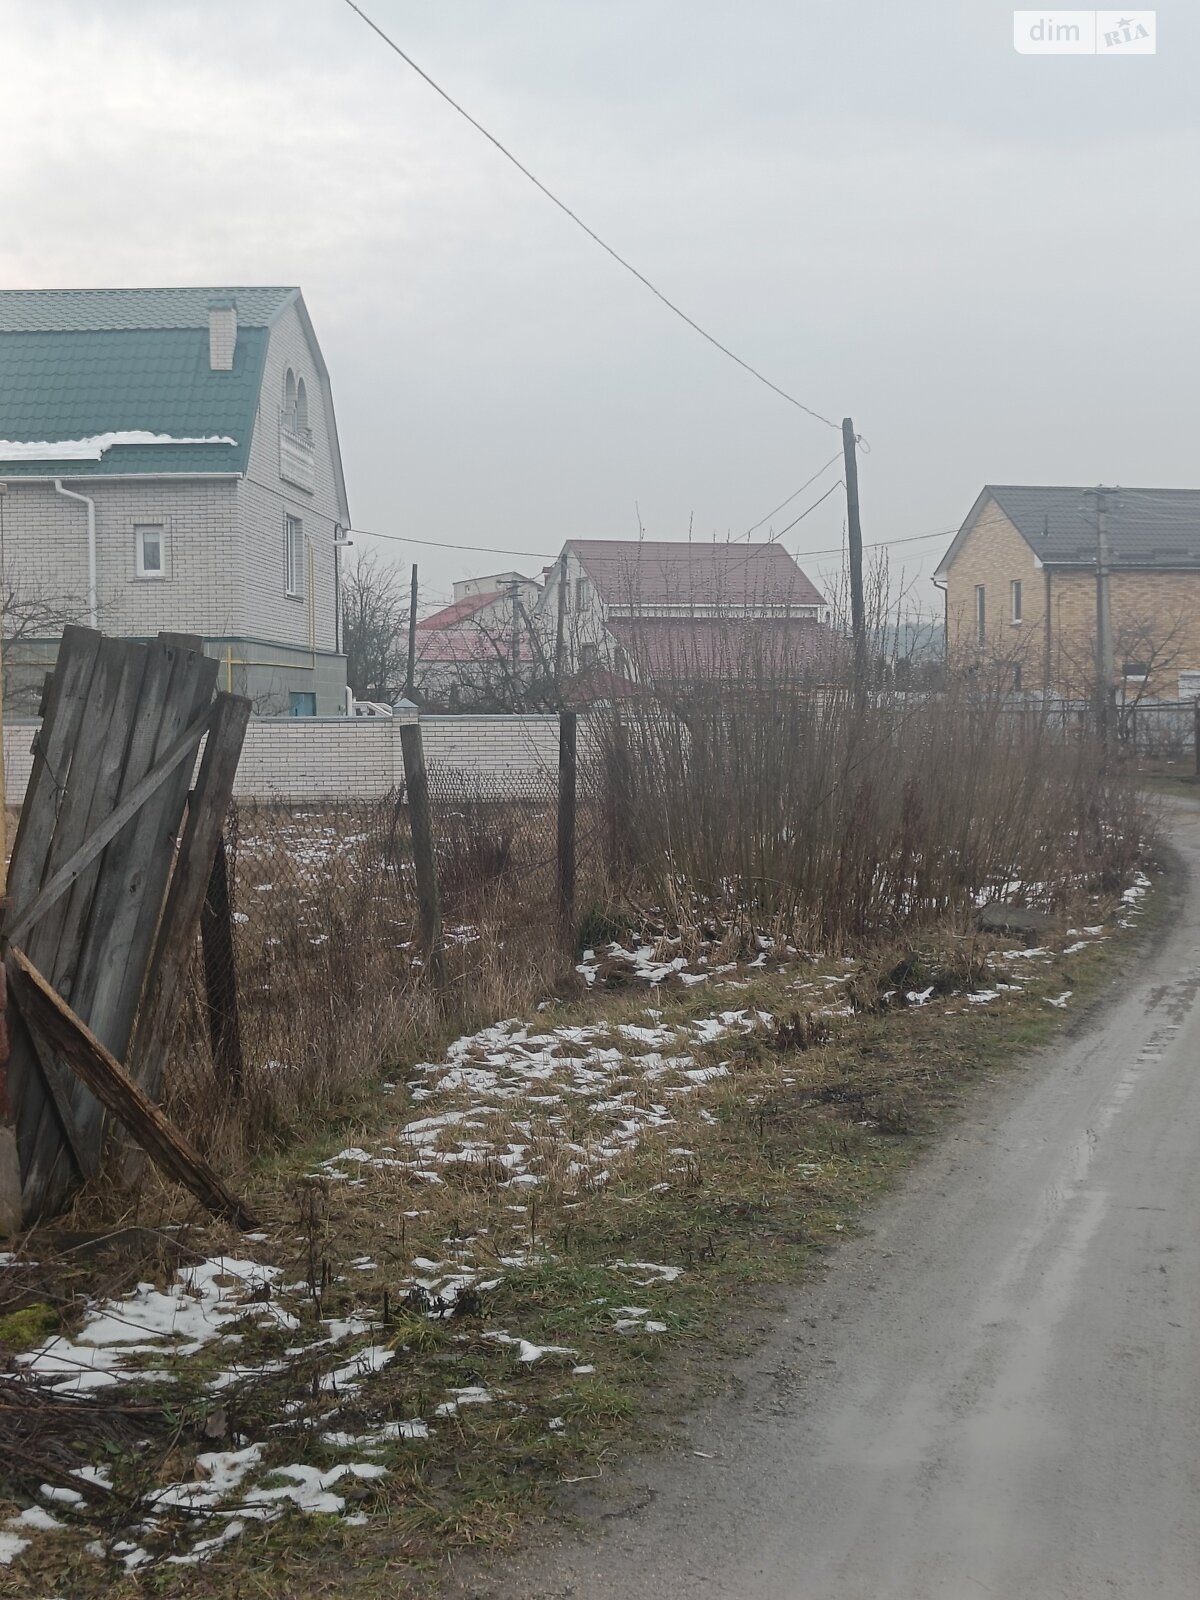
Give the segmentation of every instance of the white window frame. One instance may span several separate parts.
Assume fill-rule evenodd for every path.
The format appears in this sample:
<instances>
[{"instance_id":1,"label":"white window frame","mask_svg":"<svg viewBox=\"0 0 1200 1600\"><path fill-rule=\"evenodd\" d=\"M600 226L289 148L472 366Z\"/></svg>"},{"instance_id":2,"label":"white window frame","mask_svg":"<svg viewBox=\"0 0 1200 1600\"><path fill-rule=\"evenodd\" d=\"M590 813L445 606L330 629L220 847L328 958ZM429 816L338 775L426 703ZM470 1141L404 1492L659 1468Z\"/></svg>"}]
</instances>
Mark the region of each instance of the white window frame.
<instances>
[{"instance_id":1,"label":"white window frame","mask_svg":"<svg viewBox=\"0 0 1200 1600\"><path fill-rule=\"evenodd\" d=\"M1010 584L1011 624L1020 625L1023 621L1023 603L1022 580L1014 579Z\"/></svg>"},{"instance_id":2,"label":"white window frame","mask_svg":"<svg viewBox=\"0 0 1200 1600\"><path fill-rule=\"evenodd\" d=\"M304 555L305 547L303 518L287 511L284 521L285 594L289 599L304 599Z\"/></svg>"},{"instance_id":3,"label":"white window frame","mask_svg":"<svg viewBox=\"0 0 1200 1600\"><path fill-rule=\"evenodd\" d=\"M975 587L975 608L976 642L981 648L986 642L986 586L978 583Z\"/></svg>"},{"instance_id":4,"label":"white window frame","mask_svg":"<svg viewBox=\"0 0 1200 1600\"><path fill-rule=\"evenodd\" d=\"M166 525L161 522L134 523L135 563L136 576L140 579L155 581L163 580L166 575ZM147 567L145 559L145 535L153 531L157 536L158 542L159 564L157 568Z\"/></svg>"}]
</instances>

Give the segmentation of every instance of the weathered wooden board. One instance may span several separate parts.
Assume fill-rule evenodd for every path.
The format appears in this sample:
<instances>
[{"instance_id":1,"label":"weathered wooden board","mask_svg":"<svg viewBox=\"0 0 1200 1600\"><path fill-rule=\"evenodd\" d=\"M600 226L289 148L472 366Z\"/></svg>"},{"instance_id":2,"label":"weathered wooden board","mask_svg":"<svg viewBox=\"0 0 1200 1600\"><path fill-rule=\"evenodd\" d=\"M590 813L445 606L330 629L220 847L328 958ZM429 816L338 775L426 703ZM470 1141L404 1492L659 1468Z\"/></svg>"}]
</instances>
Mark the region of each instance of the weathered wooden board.
<instances>
[{"instance_id":1,"label":"weathered wooden board","mask_svg":"<svg viewBox=\"0 0 1200 1600\"><path fill-rule=\"evenodd\" d=\"M247 700L224 694L218 695L179 850L179 858L167 896L128 1058L130 1076L155 1099L159 1092L166 1056L176 1027L183 990L194 952L195 932L200 919L229 804L250 710Z\"/></svg>"},{"instance_id":2,"label":"weathered wooden board","mask_svg":"<svg viewBox=\"0 0 1200 1600\"><path fill-rule=\"evenodd\" d=\"M20 1171L22 1209L27 1223L56 1210L79 1180L96 1172L102 1155L106 1110L135 1128L140 1117L159 1161L174 1134L142 1116L146 1097L123 1067L143 993L146 999L137 1071L156 1093L179 1006L186 956L194 945L203 897L228 802L249 709L247 703L225 695L212 707L218 665L191 636L161 635L150 645L104 639L88 630L67 629L48 690L30 783L14 850L5 938L29 969L21 979L28 1004L9 1008L13 1049L6 1078ZM208 728L213 732L177 851L197 745ZM123 1087L112 1089L111 1064L141 1098L131 1103ZM105 1054L98 1068L93 1045Z\"/></svg>"},{"instance_id":3,"label":"weathered wooden board","mask_svg":"<svg viewBox=\"0 0 1200 1600\"><path fill-rule=\"evenodd\" d=\"M6 961L8 979L22 1012L129 1132L138 1140L164 1172L187 1186L209 1210L234 1222L241 1229L256 1227L256 1218L130 1078L112 1055L62 999L19 947L11 946Z\"/></svg>"}]
</instances>

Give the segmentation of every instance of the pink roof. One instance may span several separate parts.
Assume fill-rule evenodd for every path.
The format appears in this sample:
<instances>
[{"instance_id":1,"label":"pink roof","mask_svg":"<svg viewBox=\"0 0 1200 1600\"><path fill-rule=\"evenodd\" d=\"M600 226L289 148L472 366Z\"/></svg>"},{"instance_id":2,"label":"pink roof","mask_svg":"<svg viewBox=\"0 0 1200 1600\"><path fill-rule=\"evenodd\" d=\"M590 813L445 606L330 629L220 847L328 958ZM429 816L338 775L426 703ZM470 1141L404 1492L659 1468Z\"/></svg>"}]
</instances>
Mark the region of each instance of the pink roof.
<instances>
[{"instance_id":1,"label":"pink roof","mask_svg":"<svg viewBox=\"0 0 1200 1600\"><path fill-rule=\"evenodd\" d=\"M569 540L569 544L605 602L614 607L653 606L825 606L827 602L781 544L701 543L646 541Z\"/></svg>"},{"instance_id":2,"label":"pink roof","mask_svg":"<svg viewBox=\"0 0 1200 1600\"><path fill-rule=\"evenodd\" d=\"M468 619L501 598L501 591L466 597L454 602L425 618L418 621L417 631L434 631L446 628Z\"/></svg>"},{"instance_id":3,"label":"pink roof","mask_svg":"<svg viewBox=\"0 0 1200 1600\"><path fill-rule=\"evenodd\" d=\"M424 629L419 625L417 653L421 663L488 664L505 665L510 661L508 636L504 630L497 630L494 635L481 628L454 628ZM531 647L527 637L522 636L519 641L519 659L526 663L533 659Z\"/></svg>"}]
</instances>

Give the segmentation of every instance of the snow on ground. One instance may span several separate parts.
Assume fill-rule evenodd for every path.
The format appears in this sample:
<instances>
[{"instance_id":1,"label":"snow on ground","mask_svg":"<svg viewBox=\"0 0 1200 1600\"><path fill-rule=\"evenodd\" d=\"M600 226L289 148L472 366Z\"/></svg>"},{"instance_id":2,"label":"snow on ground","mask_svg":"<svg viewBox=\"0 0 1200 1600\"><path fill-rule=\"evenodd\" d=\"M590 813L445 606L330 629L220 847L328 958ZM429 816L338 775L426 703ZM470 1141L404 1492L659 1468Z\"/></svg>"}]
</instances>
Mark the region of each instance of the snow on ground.
<instances>
[{"instance_id":1,"label":"snow on ground","mask_svg":"<svg viewBox=\"0 0 1200 1600\"><path fill-rule=\"evenodd\" d=\"M175 1381L182 1365L206 1353L206 1386L217 1404L226 1392L273 1375L286 1388L289 1367L305 1362L296 1400L284 1403L288 1417L311 1405L320 1441L344 1458L329 1467L269 1461L265 1440L235 1439L235 1447L201 1453L188 1480L156 1487L144 1498L135 1527L88 1548L133 1570L164 1560L177 1564L198 1563L255 1524L293 1510L363 1522L361 1511L347 1511L350 1489L386 1477L387 1467L370 1458L403 1441L421 1441L454 1422L464 1407L515 1404L494 1387L450 1387L431 1399L427 1416L382 1420L355 1434L335 1425L337 1411L395 1358L368 1311L303 1323L298 1313L308 1285L284 1283L280 1268L240 1257L220 1256L182 1268L164 1290L143 1282L123 1298L95 1302L73 1338L56 1337L17 1358L18 1374L65 1393ZM710 1015L670 1024L650 1007L639 1021L551 1025L511 1018L454 1041L442 1059L415 1065L407 1089L415 1114L386 1136L388 1143L348 1145L313 1171L327 1181L361 1187L375 1174L413 1184L441 1185L452 1168L475 1165L511 1200L507 1208L519 1220L551 1181L566 1199L600 1189L648 1137L661 1137L665 1173L687 1171L696 1154L672 1134L680 1106L729 1072L727 1063L697 1057L704 1046L736 1045L775 1022L767 1011L715 1008ZM507 1272L542 1260L533 1247L497 1254L490 1240L446 1239L436 1256L415 1256L400 1282L409 1310L445 1317L463 1294L495 1288ZM41 1504L27 1507L0 1529L0 1566L17 1559L35 1537L64 1527L47 1505L69 1516L83 1509L82 1495L62 1485L45 1484ZM520 1365L550 1361L581 1378L597 1370L585 1353L568 1345L538 1346L515 1329L489 1328L482 1337L512 1350ZM684 1269L668 1263L620 1259L609 1264L618 1298L675 1282ZM687 972L683 957L658 958L659 945L621 951L628 971L652 986ZM849 1005L829 1006L856 968L792 983L822 1017L850 1014ZM626 1337L668 1335L670 1326L642 1304L608 1306L613 1332ZM261 1328L294 1334L296 1341L270 1360L237 1359L245 1334ZM1017 978L964 996L970 1005L992 1004L1024 981ZM1003 964L1050 962L1056 952L1043 947L1002 952ZM1124 896L1125 920L1136 915L1150 883L1141 874ZM150 1553L183 1519L191 1531L173 1555ZM1105 934L1096 926L1070 930L1072 954ZM376 1269L374 1255L353 1257L342 1283ZM935 1002L932 986L905 996L914 1007ZM104 1469L83 1467L77 1475L107 1485ZM602 964L585 956L584 977L594 984ZM328 1351L326 1370L312 1374L315 1351ZM1072 995L1069 989L1046 1003L1064 1009ZM416 1220L427 1213L417 1206L402 1214Z\"/></svg>"}]
</instances>

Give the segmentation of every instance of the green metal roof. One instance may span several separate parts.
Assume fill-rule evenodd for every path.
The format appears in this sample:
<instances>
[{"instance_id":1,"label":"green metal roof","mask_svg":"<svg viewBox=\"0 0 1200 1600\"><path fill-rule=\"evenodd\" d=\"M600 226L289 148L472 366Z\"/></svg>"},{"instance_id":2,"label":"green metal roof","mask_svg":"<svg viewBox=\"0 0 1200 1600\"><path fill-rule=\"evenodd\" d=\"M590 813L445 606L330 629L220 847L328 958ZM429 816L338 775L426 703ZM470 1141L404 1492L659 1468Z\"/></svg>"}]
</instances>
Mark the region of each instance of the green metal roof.
<instances>
[{"instance_id":1,"label":"green metal roof","mask_svg":"<svg viewBox=\"0 0 1200 1600\"><path fill-rule=\"evenodd\" d=\"M267 327L299 291L293 287L198 287L70 290L0 290L0 332L106 331L197 328L207 327L209 302L232 297L237 306L239 327Z\"/></svg>"},{"instance_id":2,"label":"green metal roof","mask_svg":"<svg viewBox=\"0 0 1200 1600\"><path fill-rule=\"evenodd\" d=\"M294 289L194 289L0 291L0 442L73 441L136 430L193 440L225 435L236 443L113 444L96 461L39 452L40 459L12 459L0 443L0 473L3 477L235 472L246 471L271 322L299 293ZM233 370L212 371L209 360L208 309L211 301L228 296L237 301L238 333Z\"/></svg>"}]
</instances>

